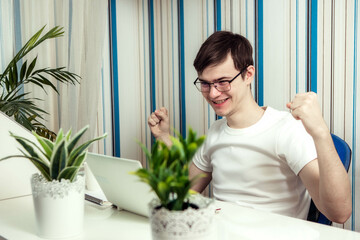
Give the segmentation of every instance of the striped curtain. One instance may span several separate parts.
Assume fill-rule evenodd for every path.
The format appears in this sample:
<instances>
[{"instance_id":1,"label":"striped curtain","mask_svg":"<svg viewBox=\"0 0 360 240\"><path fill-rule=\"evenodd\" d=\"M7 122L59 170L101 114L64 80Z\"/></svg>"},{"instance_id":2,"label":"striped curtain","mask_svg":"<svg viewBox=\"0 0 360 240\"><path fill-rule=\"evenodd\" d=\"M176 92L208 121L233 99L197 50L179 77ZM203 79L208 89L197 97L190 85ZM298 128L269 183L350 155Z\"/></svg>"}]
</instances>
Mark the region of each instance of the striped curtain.
<instances>
[{"instance_id":1,"label":"striped curtain","mask_svg":"<svg viewBox=\"0 0 360 240\"><path fill-rule=\"evenodd\" d=\"M115 133L121 137L113 142L118 155L142 160L145 166L146 161L134 138L150 147L151 143L151 135L146 123L148 115L154 110L163 106L168 107L172 126L184 135L190 126L200 134L206 134L208 128L217 118L215 114L192 84L197 75L192 64L200 45L213 32L219 30L229 30L247 36L254 48L254 57L257 74L252 88L253 94L259 105L269 106L286 111L286 104L298 93L310 91L317 92L323 114L331 132L346 140L352 149L352 162L349 174L352 183L353 205L353 215L346 224L336 226L360 231L360 192L357 187L360 183L360 167L356 165L359 152L356 143L359 136L357 126L360 111L357 97L359 74L359 0L353 0L274 0L270 1L254 0L141 0L134 1L122 0L112 0L116 7L117 54L118 63L114 66L119 72L114 96L118 96L114 103L119 114Z\"/></svg>"}]
</instances>

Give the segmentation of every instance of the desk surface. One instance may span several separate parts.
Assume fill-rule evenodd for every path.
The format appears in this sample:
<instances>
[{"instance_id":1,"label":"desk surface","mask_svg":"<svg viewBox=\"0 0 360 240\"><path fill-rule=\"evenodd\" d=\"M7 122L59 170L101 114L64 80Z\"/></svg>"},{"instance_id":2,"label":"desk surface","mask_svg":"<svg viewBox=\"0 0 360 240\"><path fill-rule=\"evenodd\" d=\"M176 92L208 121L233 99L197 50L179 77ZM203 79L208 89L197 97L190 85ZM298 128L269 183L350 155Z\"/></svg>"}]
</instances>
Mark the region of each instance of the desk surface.
<instances>
[{"instance_id":1,"label":"desk surface","mask_svg":"<svg viewBox=\"0 0 360 240\"><path fill-rule=\"evenodd\" d=\"M350 231L297 219L241 207L230 203L220 202L216 202L216 205L221 208L220 212L215 216L216 235L214 239L274 239L278 240L287 239L306 239L335 240L360 239L360 233ZM85 239L89 240L94 239L137 239L142 240L151 239L151 232L149 222L147 218L124 211L117 211L115 208L99 206L92 203L86 202L85 209L84 230L83 235L75 239ZM32 197L30 196L23 197L0 201L0 236L10 240L23 239L31 240L40 239L36 234L36 225Z\"/></svg>"}]
</instances>

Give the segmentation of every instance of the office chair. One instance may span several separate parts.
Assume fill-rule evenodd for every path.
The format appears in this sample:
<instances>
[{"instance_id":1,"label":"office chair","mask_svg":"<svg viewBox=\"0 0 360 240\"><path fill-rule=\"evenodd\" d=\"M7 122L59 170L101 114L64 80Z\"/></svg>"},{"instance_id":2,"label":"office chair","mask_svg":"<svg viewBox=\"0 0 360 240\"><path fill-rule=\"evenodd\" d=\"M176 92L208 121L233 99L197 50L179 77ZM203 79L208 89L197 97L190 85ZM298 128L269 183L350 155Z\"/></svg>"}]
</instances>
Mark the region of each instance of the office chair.
<instances>
[{"instance_id":1,"label":"office chair","mask_svg":"<svg viewBox=\"0 0 360 240\"><path fill-rule=\"evenodd\" d=\"M351 159L351 150L347 143L344 140L333 134L331 134L335 147L340 158L347 172L349 170ZM324 216L316 207L313 201L311 199L311 202L308 216L307 220L327 225L331 225L333 221L331 221Z\"/></svg>"}]
</instances>

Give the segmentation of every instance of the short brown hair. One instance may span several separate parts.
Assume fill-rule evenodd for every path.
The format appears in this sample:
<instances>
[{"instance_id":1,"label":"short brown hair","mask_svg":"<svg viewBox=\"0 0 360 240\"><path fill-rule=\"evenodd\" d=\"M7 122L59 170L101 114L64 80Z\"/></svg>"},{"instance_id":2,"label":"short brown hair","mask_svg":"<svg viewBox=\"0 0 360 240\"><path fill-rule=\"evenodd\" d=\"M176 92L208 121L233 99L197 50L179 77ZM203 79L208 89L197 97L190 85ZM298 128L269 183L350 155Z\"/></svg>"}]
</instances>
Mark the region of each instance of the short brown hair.
<instances>
[{"instance_id":1,"label":"short brown hair","mask_svg":"<svg viewBox=\"0 0 360 240\"><path fill-rule=\"evenodd\" d=\"M240 71L246 67L253 64L252 51L252 47L250 43L246 38L241 35L237 34L227 31L217 31L210 36L202 45L199 50L193 64L199 75L209 66L216 65L223 62L226 58L230 51L236 69Z\"/></svg>"}]
</instances>

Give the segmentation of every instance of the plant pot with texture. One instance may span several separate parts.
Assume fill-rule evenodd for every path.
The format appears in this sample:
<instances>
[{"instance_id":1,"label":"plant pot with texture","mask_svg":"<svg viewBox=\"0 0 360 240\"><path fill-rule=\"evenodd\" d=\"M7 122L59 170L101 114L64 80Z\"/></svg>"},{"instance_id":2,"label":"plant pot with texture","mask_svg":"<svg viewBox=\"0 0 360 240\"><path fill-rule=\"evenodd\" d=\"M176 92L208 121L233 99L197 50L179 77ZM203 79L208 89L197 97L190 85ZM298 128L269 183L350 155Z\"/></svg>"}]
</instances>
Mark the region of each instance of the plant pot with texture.
<instances>
[{"instance_id":1,"label":"plant pot with texture","mask_svg":"<svg viewBox=\"0 0 360 240\"><path fill-rule=\"evenodd\" d=\"M54 143L49 140L38 135L33 131L38 143L35 143L25 138L11 134L22 147L21 151L22 155L9 156L0 160L4 160L14 157L21 157L29 159L38 169L40 173L36 173L32 176L31 181L32 192L37 226L37 232L40 237L52 239L74 237L80 235L83 230L84 206L84 192L85 182L83 174L80 170L86 157L87 151L86 151L90 144L105 137L107 135L95 138L77 146L78 141L88 128L87 125L71 138L71 130L64 134L61 128Z\"/></svg>"},{"instance_id":2,"label":"plant pot with texture","mask_svg":"<svg viewBox=\"0 0 360 240\"><path fill-rule=\"evenodd\" d=\"M150 217L150 221L152 233L152 238L158 240L168 240L187 239L191 240L202 239L212 239L214 234L213 229L213 218L215 214L215 207L212 199L204 197L190 189L197 180L204 176L198 175L191 179L189 177L189 164L194 154L204 141L206 137L202 136L196 139L196 133L190 129L188 136L185 140L178 132L178 138L171 137L172 144L170 147L161 141L156 141L150 153L143 144L142 147L149 161L149 169L139 169L135 174L144 182L150 185L151 189L155 192L158 198L149 203Z\"/></svg>"}]
</instances>

